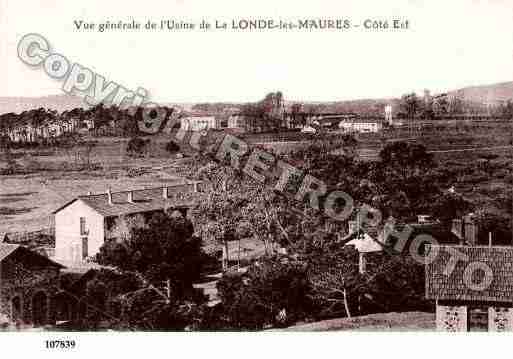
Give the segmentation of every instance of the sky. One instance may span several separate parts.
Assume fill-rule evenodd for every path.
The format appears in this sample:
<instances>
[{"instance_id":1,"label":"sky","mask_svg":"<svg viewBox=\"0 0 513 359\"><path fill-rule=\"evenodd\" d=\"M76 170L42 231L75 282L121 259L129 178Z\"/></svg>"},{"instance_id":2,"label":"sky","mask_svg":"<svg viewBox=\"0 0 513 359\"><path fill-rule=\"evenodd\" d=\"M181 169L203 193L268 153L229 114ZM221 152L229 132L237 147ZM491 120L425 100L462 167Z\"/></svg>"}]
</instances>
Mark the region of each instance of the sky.
<instances>
[{"instance_id":1,"label":"sky","mask_svg":"<svg viewBox=\"0 0 513 359\"><path fill-rule=\"evenodd\" d=\"M133 90L141 87L148 89L151 99L157 102L241 102L260 100L267 92L281 90L290 101L328 101L367 98L388 98L427 88L434 93L465 87L513 80L513 0L388 0L319 0L315 1L277 0L244 1L240 0L150 0L133 2L96 0L78 1L54 0L0 0L0 96L40 96L62 93L61 82L49 78L42 68L30 68L17 58L16 51L19 40L27 33L39 33L49 40L53 51L64 55L71 61L88 67L107 78ZM76 31L73 21L99 22L135 19L142 23L167 19L200 21L251 17L281 19L314 18L342 18L361 25L365 19L409 19L411 29L404 31L375 31L356 28L348 31L274 32L211 31L207 32L165 31L115 32Z\"/></svg>"}]
</instances>

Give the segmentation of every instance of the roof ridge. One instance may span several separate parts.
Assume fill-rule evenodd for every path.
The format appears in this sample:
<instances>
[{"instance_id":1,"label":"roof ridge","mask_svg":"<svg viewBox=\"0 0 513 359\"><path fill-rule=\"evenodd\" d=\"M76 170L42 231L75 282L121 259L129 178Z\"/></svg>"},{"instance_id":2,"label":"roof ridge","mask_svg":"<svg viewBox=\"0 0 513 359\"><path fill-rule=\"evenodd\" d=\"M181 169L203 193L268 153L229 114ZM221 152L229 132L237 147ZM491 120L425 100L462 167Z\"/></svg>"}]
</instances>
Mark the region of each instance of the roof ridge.
<instances>
[{"instance_id":1,"label":"roof ridge","mask_svg":"<svg viewBox=\"0 0 513 359\"><path fill-rule=\"evenodd\" d=\"M139 189L129 189L113 192L111 192L112 195L120 193L125 193L137 191L159 190L160 190L165 187L166 188L170 188L177 187L185 185L190 185L202 183L202 181L201 181L192 180L185 183L174 184L170 185L166 185L154 187L147 187ZM95 193L82 195L78 195L77 198L80 198L98 196L107 195L107 192L102 192L104 193L99 192L101 193Z\"/></svg>"},{"instance_id":2,"label":"roof ridge","mask_svg":"<svg viewBox=\"0 0 513 359\"><path fill-rule=\"evenodd\" d=\"M0 246L4 246L19 247L22 245L20 244L14 243L10 243L0 242Z\"/></svg>"}]
</instances>

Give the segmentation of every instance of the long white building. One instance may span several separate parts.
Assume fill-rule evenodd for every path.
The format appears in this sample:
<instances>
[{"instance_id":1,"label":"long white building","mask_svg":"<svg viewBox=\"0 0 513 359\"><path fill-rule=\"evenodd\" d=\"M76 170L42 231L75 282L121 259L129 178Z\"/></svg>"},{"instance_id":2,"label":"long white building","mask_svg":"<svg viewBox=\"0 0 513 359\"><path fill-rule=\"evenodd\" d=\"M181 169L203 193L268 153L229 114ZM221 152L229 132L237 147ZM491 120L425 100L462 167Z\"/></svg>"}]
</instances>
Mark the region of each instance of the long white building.
<instances>
[{"instance_id":1,"label":"long white building","mask_svg":"<svg viewBox=\"0 0 513 359\"><path fill-rule=\"evenodd\" d=\"M118 219L139 214L146 218L157 212L172 209L180 211L185 216L188 208L194 204L201 195L198 190L198 182L173 186L138 190L125 191L113 193L109 190L105 193L99 194L89 194L75 198L53 212L55 219L55 259L62 263L78 263L89 259L97 254L106 240L116 239L116 233L113 229L117 224Z\"/></svg>"}]
</instances>

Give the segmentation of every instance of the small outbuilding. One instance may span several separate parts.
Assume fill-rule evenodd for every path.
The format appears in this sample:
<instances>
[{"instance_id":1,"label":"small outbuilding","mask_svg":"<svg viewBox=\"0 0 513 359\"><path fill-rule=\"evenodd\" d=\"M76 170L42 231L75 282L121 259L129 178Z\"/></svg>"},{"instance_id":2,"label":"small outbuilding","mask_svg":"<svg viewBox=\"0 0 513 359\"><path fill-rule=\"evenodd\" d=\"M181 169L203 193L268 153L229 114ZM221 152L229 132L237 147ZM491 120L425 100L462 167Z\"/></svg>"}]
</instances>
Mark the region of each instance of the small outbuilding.
<instances>
[{"instance_id":1,"label":"small outbuilding","mask_svg":"<svg viewBox=\"0 0 513 359\"><path fill-rule=\"evenodd\" d=\"M46 325L55 323L55 296L59 291L60 285L59 281L60 271L64 267L44 256L28 249L20 245L0 243L0 314L6 315L12 323L35 325Z\"/></svg>"},{"instance_id":2,"label":"small outbuilding","mask_svg":"<svg viewBox=\"0 0 513 359\"><path fill-rule=\"evenodd\" d=\"M426 298L436 301L436 326L438 331L513 331L513 246L476 246L454 245L429 246L429 252L426 258Z\"/></svg>"}]
</instances>

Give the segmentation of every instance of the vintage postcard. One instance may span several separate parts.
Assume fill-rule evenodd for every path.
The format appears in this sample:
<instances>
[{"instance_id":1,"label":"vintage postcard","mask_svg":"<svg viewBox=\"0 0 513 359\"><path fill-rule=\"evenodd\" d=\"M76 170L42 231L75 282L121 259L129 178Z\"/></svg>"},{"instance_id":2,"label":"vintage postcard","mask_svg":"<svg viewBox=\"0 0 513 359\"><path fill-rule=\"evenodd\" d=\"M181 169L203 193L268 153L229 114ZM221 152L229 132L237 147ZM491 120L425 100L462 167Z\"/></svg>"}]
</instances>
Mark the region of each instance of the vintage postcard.
<instances>
[{"instance_id":1,"label":"vintage postcard","mask_svg":"<svg viewBox=\"0 0 513 359\"><path fill-rule=\"evenodd\" d=\"M260 332L280 336L287 332L410 332L450 336L452 332L513 332L513 2L509 0L279 1L181 0L140 2L0 0L0 340L22 332L40 333L45 350L76 350L81 332L148 333Z\"/></svg>"}]
</instances>

